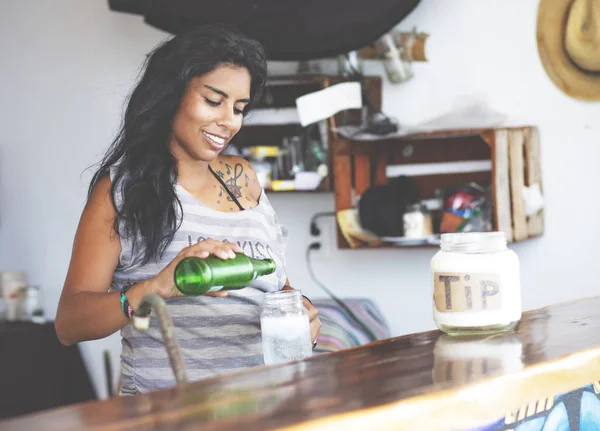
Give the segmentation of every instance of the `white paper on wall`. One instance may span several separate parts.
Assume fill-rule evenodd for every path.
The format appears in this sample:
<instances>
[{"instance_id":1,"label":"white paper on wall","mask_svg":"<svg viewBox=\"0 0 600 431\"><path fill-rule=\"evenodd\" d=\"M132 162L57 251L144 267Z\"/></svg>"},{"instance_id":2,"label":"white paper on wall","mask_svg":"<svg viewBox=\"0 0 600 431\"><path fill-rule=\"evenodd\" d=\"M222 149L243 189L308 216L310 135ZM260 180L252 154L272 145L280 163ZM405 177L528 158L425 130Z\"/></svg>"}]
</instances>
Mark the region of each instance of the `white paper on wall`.
<instances>
[{"instance_id":1,"label":"white paper on wall","mask_svg":"<svg viewBox=\"0 0 600 431\"><path fill-rule=\"evenodd\" d=\"M296 99L296 104L298 111L300 122L303 127L330 117L341 111L349 109L357 109L362 107L361 83L357 82L347 82L334 85L318 91L304 95Z\"/></svg>"}]
</instances>

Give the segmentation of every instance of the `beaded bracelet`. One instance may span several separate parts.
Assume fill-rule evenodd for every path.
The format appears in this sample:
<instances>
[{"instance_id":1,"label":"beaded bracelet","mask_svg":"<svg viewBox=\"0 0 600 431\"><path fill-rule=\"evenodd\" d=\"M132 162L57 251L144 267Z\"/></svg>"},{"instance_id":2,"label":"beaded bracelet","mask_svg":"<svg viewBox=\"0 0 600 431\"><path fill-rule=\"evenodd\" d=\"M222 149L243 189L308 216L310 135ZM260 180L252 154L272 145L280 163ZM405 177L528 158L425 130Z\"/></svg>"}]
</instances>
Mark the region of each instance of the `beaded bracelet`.
<instances>
[{"instance_id":1,"label":"beaded bracelet","mask_svg":"<svg viewBox=\"0 0 600 431\"><path fill-rule=\"evenodd\" d=\"M128 319L131 319L133 315L133 310L127 299L126 294L127 291L132 287L134 283L130 283L126 285L121 289L120 297L121 305L121 307L123 312Z\"/></svg>"}]
</instances>

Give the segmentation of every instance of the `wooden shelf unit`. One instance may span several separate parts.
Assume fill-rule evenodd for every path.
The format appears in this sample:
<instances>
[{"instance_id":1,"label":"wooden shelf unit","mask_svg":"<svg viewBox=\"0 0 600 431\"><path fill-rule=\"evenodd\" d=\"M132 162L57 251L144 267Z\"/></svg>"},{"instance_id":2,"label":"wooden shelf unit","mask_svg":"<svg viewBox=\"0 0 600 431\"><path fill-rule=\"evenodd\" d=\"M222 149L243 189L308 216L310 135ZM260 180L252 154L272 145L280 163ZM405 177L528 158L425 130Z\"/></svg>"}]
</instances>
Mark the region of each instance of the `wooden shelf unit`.
<instances>
[{"instance_id":1,"label":"wooden shelf unit","mask_svg":"<svg viewBox=\"0 0 600 431\"><path fill-rule=\"evenodd\" d=\"M254 109L296 108L296 99L303 95L324 89L332 85L352 80L341 76L317 75L283 75L269 77L267 87ZM279 146L285 136L290 136L301 133L303 127L298 123L286 123L284 124L249 124L244 126L232 141L232 145L240 149L245 147L259 145L272 146ZM355 124L359 123L361 114L360 110L347 110L327 120L327 140L324 144L327 155L328 175L314 192L333 192L333 159L330 142L334 139L332 128L344 123ZM371 102L379 109L381 105L381 76L369 76L364 78L365 90ZM271 193L288 193L293 191L271 191ZM302 190L299 192L313 192L309 190Z\"/></svg>"},{"instance_id":2,"label":"wooden shelf unit","mask_svg":"<svg viewBox=\"0 0 600 431\"><path fill-rule=\"evenodd\" d=\"M505 231L509 242L526 240L543 234L544 226L543 210L531 216L526 216L523 191L524 187L538 184L542 187L539 136L536 126L489 128L435 131L368 142L351 140L336 134L330 143L332 148L334 168L335 210L339 211L356 207L357 198L373 185L387 184L386 168L391 165L402 165L483 160L491 160L491 171L462 172L412 176L418 185L421 199L433 198L434 189L471 182L486 186L491 185L493 204L493 229ZM337 233L338 248L350 248L338 226Z\"/></svg>"}]
</instances>

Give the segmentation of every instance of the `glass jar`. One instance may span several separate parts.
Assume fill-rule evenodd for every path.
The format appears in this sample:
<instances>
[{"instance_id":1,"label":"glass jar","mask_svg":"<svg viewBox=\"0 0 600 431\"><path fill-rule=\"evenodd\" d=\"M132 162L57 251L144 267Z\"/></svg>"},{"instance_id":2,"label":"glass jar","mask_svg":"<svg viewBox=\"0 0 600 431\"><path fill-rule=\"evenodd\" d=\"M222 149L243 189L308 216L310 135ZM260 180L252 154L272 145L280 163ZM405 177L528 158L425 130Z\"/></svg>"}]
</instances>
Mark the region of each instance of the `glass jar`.
<instances>
[{"instance_id":1,"label":"glass jar","mask_svg":"<svg viewBox=\"0 0 600 431\"><path fill-rule=\"evenodd\" d=\"M440 226L443 213L443 200L439 198L427 199L429 200L422 201L422 203L429 212L431 221L432 229L432 233L440 233Z\"/></svg>"},{"instance_id":2,"label":"glass jar","mask_svg":"<svg viewBox=\"0 0 600 431\"><path fill-rule=\"evenodd\" d=\"M403 46L397 46L391 34L387 33L375 42L375 46L378 56L383 59L385 69L388 79L393 83L400 83L412 78L413 74L411 62Z\"/></svg>"},{"instance_id":3,"label":"glass jar","mask_svg":"<svg viewBox=\"0 0 600 431\"><path fill-rule=\"evenodd\" d=\"M312 345L308 313L302 302L301 292L297 290L283 290L275 292L266 293L262 311L260 316L264 359L265 364L273 364L302 359L312 355Z\"/></svg>"},{"instance_id":4,"label":"glass jar","mask_svg":"<svg viewBox=\"0 0 600 431\"><path fill-rule=\"evenodd\" d=\"M36 323L41 324L45 323L44 311L42 294L39 286L28 286L23 288L19 291L17 307L17 313L16 320Z\"/></svg>"},{"instance_id":5,"label":"glass jar","mask_svg":"<svg viewBox=\"0 0 600 431\"><path fill-rule=\"evenodd\" d=\"M14 321L18 320L18 312L19 296L21 291L28 286L27 277L25 272L0 272L0 290L4 300L6 321Z\"/></svg>"},{"instance_id":6,"label":"glass jar","mask_svg":"<svg viewBox=\"0 0 600 431\"><path fill-rule=\"evenodd\" d=\"M510 330L516 326L522 315L519 263L518 256L508 248L504 232L445 233L441 237L441 248L431 260L431 271L433 278L433 319L440 330L450 335L486 334Z\"/></svg>"}]
</instances>

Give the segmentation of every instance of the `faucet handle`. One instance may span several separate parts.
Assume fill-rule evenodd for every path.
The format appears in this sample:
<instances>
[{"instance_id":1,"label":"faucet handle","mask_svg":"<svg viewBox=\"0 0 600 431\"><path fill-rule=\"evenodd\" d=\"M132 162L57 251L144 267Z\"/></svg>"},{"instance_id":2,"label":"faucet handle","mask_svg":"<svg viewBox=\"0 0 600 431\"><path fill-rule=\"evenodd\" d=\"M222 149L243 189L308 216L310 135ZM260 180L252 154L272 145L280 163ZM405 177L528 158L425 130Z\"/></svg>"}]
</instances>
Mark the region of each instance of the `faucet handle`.
<instances>
[{"instance_id":1,"label":"faucet handle","mask_svg":"<svg viewBox=\"0 0 600 431\"><path fill-rule=\"evenodd\" d=\"M132 319L134 328L138 330L145 331L149 329L150 321L150 316L149 314L145 316L139 316L135 314L134 314Z\"/></svg>"},{"instance_id":2,"label":"faucet handle","mask_svg":"<svg viewBox=\"0 0 600 431\"><path fill-rule=\"evenodd\" d=\"M183 384L188 382L184 363L179 344L176 338L171 319L168 313L164 299L155 293L148 293L142 299L134 313L132 318L134 327L139 330L148 330L150 323L150 310L154 309L156 318L157 318L165 346L177 384Z\"/></svg>"}]
</instances>

